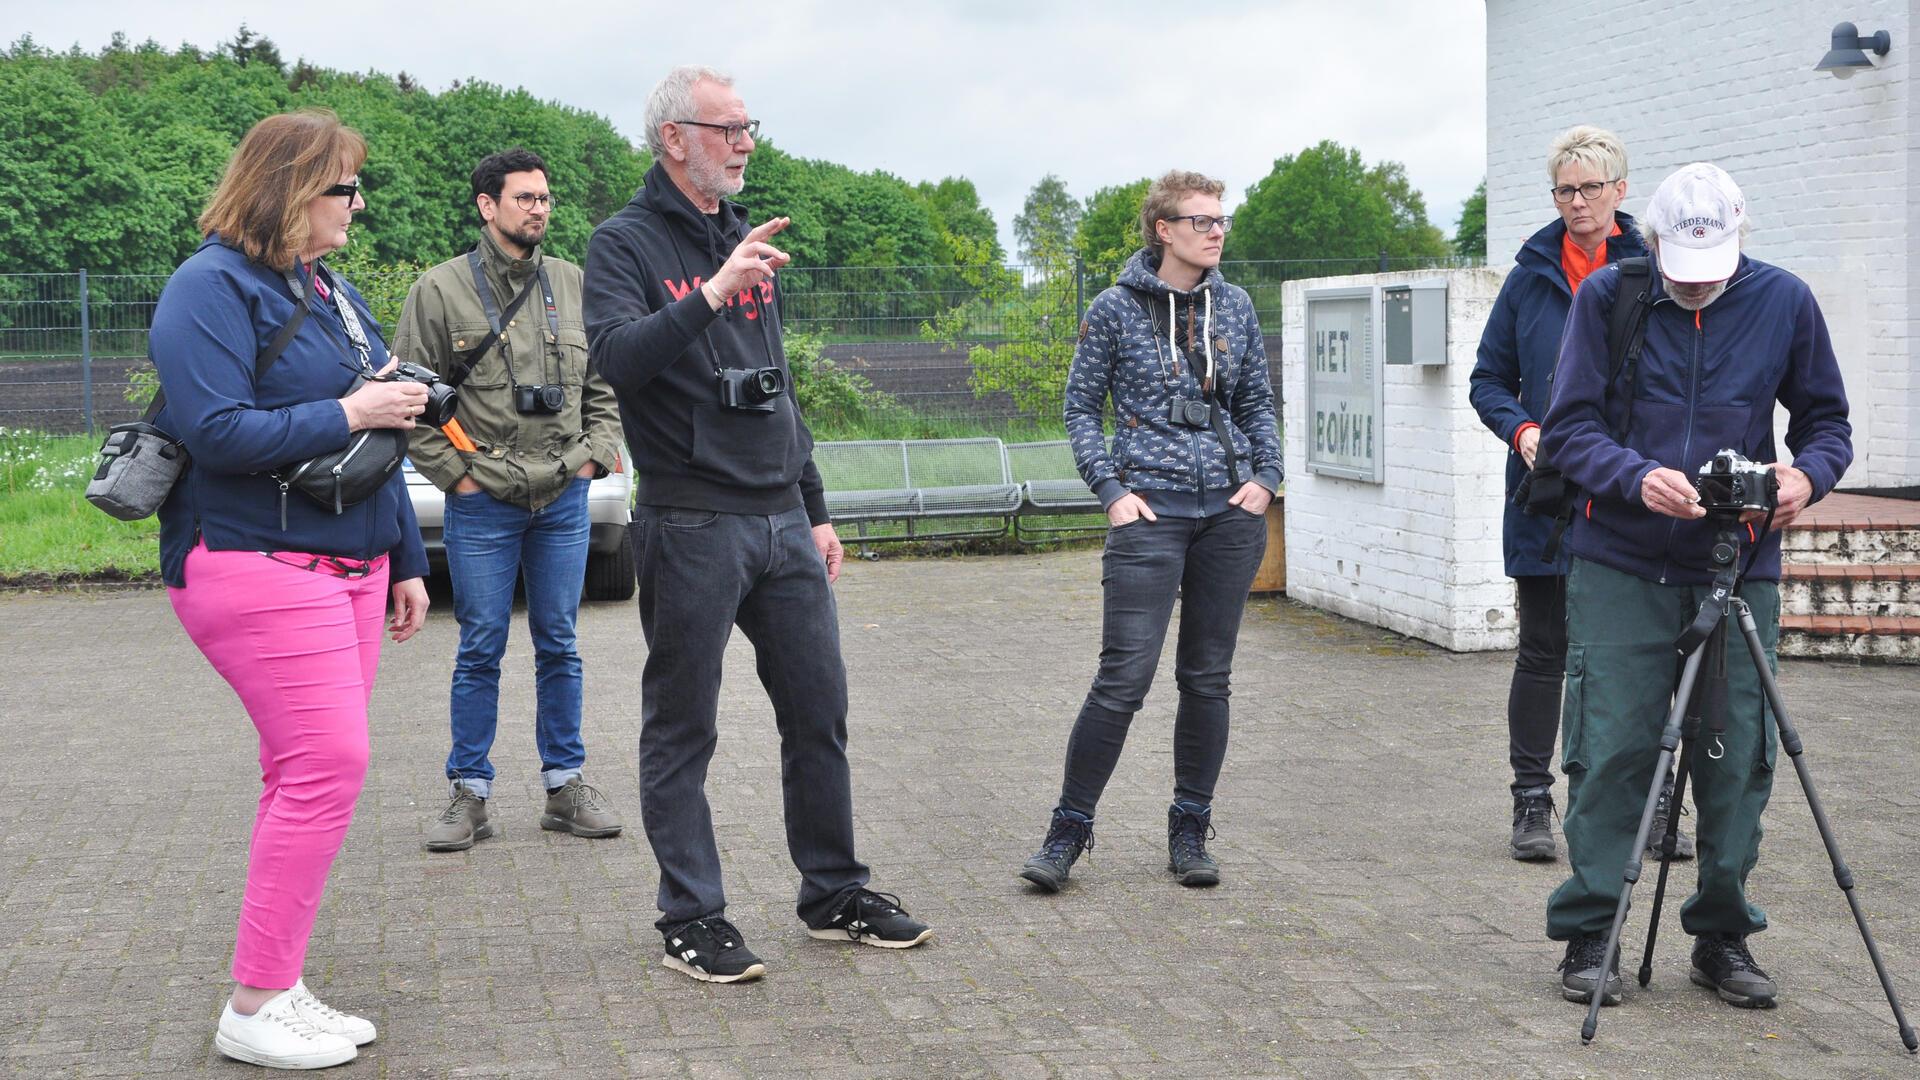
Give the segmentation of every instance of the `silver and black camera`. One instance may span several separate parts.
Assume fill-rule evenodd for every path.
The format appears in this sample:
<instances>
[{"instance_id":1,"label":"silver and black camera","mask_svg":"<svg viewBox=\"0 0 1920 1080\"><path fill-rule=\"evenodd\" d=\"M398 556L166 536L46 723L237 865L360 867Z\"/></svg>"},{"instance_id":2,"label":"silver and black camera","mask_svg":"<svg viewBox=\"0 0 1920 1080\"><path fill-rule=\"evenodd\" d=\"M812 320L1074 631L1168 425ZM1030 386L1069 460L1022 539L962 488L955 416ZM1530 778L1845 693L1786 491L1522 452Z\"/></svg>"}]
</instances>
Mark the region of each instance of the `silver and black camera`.
<instances>
[{"instance_id":1,"label":"silver and black camera","mask_svg":"<svg viewBox=\"0 0 1920 1080\"><path fill-rule=\"evenodd\" d=\"M1777 502L1778 482L1775 473L1764 465L1753 462L1734 449L1722 449L1700 468L1692 481L1699 495L1699 505L1710 514L1736 515L1750 511L1765 511L1773 508Z\"/></svg>"},{"instance_id":2,"label":"silver and black camera","mask_svg":"<svg viewBox=\"0 0 1920 1080\"><path fill-rule=\"evenodd\" d=\"M530 415L557 414L566 406L565 388L557 384L536 385L516 385L515 390L515 407L520 414Z\"/></svg>"},{"instance_id":3,"label":"silver and black camera","mask_svg":"<svg viewBox=\"0 0 1920 1080\"><path fill-rule=\"evenodd\" d=\"M730 409L771 413L776 411L775 400L787 390L786 374L782 368L772 366L752 369L725 368L718 371L718 385L722 405Z\"/></svg>"},{"instance_id":4,"label":"silver and black camera","mask_svg":"<svg viewBox=\"0 0 1920 1080\"><path fill-rule=\"evenodd\" d=\"M1201 429L1211 428L1212 420L1212 406L1208 402L1177 398L1169 404L1168 419L1171 424Z\"/></svg>"}]
</instances>

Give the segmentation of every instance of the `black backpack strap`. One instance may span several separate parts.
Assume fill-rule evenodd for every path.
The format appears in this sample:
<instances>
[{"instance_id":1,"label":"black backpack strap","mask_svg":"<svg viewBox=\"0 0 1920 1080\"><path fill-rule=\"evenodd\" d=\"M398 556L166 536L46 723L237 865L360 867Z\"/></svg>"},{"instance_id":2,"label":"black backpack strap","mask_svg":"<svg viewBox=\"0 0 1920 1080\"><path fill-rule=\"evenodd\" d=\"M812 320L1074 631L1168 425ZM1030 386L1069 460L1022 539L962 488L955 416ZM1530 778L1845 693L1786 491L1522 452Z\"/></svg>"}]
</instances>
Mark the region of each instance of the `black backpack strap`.
<instances>
[{"instance_id":1,"label":"black backpack strap","mask_svg":"<svg viewBox=\"0 0 1920 1080\"><path fill-rule=\"evenodd\" d=\"M462 358L456 358L456 369L444 377L449 386L456 388L471 374L472 369L500 338L506 326L537 287L546 285L544 268L511 300L504 312L497 309L493 291L486 279L482 260L477 249L469 251L467 256L476 291L488 320L490 332L479 344ZM517 382L509 362L508 374L510 382ZM546 290L550 300L551 290L548 286ZM549 312L550 321L555 317Z\"/></svg>"}]
</instances>

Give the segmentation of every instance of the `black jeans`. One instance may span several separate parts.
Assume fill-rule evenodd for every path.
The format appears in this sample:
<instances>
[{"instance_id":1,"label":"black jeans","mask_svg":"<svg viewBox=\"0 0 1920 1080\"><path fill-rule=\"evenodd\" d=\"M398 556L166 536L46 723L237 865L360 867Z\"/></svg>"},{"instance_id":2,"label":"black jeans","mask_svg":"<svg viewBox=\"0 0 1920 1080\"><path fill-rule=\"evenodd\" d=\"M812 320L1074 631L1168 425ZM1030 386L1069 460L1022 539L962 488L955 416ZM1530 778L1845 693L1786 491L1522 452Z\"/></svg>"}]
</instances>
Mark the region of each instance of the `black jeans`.
<instances>
[{"instance_id":1,"label":"black jeans","mask_svg":"<svg viewBox=\"0 0 1920 1080\"><path fill-rule=\"evenodd\" d=\"M1552 787L1553 781L1550 764L1561 719L1561 705L1567 643L1566 618L1566 579L1561 576L1525 576L1515 578L1519 637L1515 667L1510 688L1507 715L1510 740L1510 762L1514 776L1512 793Z\"/></svg>"},{"instance_id":2,"label":"black jeans","mask_svg":"<svg viewBox=\"0 0 1920 1080\"><path fill-rule=\"evenodd\" d=\"M1265 550L1266 528L1264 518L1232 508L1205 519L1162 517L1157 521L1140 520L1109 530L1103 561L1103 640L1098 672L1069 737L1060 806L1091 817L1121 753L1133 715L1141 708L1157 667L1177 594L1182 604L1175 668L1179 699L1174 725L1174 798L1209 806L1227 748L1230 666L1247 594Z\"/></svg>"},{"instance_id":3,"label":"black jeans","mask_svg":"<svg viewBox=\"0 0 1920 1080\"><path fill-rule=\"evenodd\" d=\"M780 738L785 827L790 855L802 875L797 912L810 927L827 923L840 898L869 881L868 868L855 858L846 736L847 688L839 641L836 605L803 508L769 517L639 506L630 530L639 568L639 608L648 650L642 677L642 726L639 741L642 822L660 870L660 929L723 912L726 904L705 781L717 740L717 709L725 647L736 624L754 646L758 675L771 700Z\"/></svg>"}]
</instances>

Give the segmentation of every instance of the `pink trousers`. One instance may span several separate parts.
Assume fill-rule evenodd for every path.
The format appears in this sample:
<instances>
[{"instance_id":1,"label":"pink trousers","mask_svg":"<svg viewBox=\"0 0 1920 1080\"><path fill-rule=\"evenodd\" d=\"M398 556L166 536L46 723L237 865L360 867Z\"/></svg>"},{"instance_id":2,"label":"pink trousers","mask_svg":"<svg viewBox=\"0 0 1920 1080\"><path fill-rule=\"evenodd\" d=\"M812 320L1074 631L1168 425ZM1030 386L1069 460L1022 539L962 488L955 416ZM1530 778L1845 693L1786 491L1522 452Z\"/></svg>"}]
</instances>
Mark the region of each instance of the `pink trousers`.
<instances>
[{"instance_id":1,"label":"pink trousers","mask_svg":"<svg viewBox=\"0 0 1920 1080\"><path fill-rule=\"evenodd\" d=\"M388 581L386 560L365 577L342 577L333 565L324 570L304 570L311 556L237 551L207 551L203 544L190 551L185 564L186 587L167 591L185 631L240 698L258 732L263 786L251 839L247 882L239 919L232 974L242 984L271 989L289 988L300 978L309 938L331 865L348 830L368 764L368 704L378 664Z\"/></svg>"}]
</instances>

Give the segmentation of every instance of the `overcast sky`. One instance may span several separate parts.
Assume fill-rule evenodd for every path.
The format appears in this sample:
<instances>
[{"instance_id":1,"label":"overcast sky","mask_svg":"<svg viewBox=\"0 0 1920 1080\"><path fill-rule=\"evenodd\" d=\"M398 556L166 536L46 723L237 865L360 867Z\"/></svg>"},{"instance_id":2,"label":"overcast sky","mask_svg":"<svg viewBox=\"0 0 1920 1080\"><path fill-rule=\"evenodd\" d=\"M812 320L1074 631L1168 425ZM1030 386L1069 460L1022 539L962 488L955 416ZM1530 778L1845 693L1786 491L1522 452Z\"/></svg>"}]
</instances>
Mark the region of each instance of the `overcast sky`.
<instances>
[{"instance_id":1,"label":"overcast sky","mask_svg":"<svg viewBox=\"0 0 1920 1080\"><path fill-rule=\"evenodd\" d=\"M894 173L912 182L958 174L973 179L1010 245L1011 222L1029 189L1046 172L1058 173L1077 197L1174 167L1198 169L1227 181L1230 205L1280 157L1329 138L1359 149L1368 161L1399 160L1427 199L1430 219L1451 235L1461 204L1485 173L1485 21L1483 0L1277 0L1186 5L1159 2L1047 3L1041 0L865 4L794 0L779 5L575 0L298 4L213 0L184 4L131 0L5 1L0 30L11 41L26 33L47 47L98 50L117 29L133 40L213 47L244 22L276 43L285 58L343 70L405 71L436 92L455 79L481 78L601 114L639 145L644 97L666 68L682 62L726 68L763 131L789 153Z\"/></svg>"}]
</instances>

